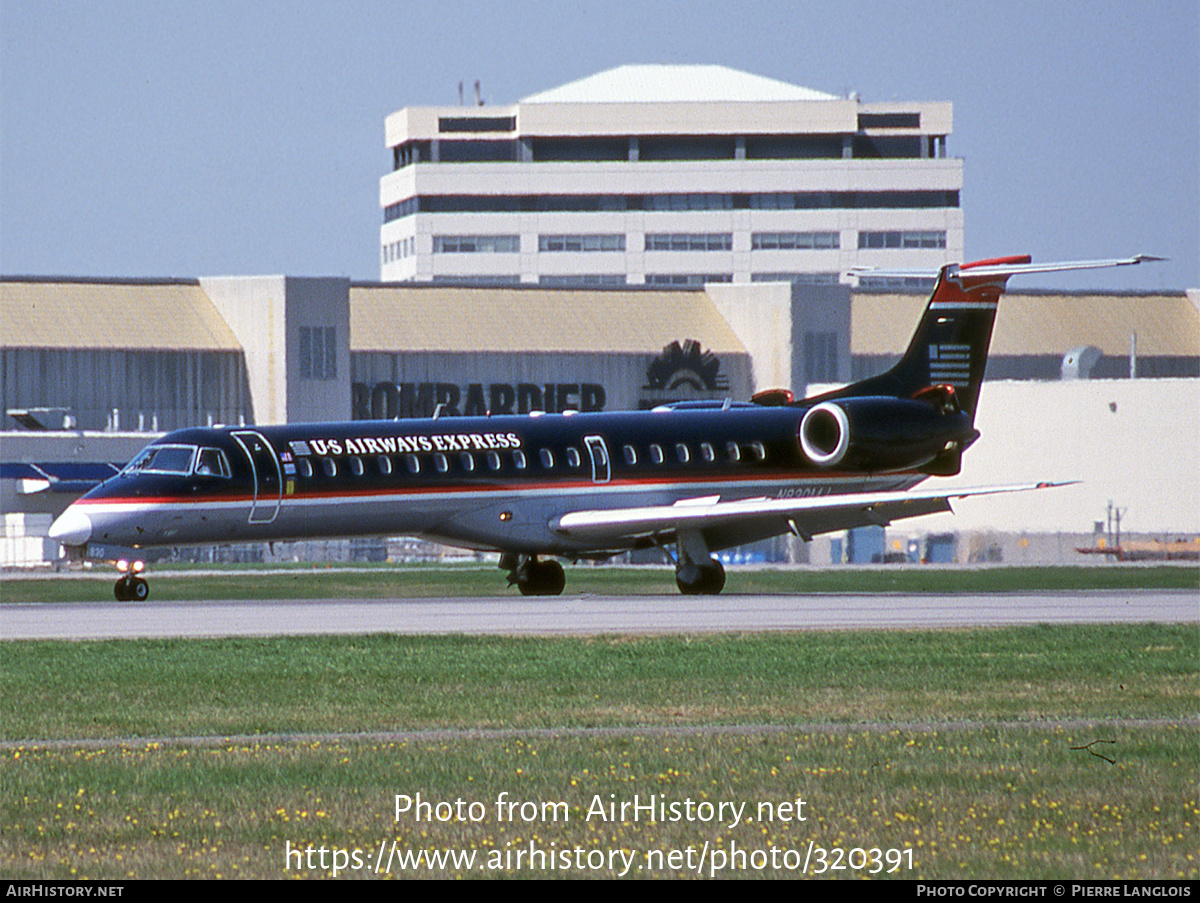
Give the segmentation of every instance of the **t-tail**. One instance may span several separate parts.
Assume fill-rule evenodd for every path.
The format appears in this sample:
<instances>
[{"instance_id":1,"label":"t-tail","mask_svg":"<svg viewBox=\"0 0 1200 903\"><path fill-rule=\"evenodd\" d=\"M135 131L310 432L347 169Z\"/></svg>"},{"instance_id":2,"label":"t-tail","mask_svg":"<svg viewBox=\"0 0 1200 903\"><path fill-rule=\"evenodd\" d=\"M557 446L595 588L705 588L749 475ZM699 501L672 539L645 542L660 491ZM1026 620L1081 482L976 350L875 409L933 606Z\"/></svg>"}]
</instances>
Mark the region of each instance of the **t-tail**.
<instances>
[{"instance_id":1,"label":"t-tail","mask_svg":"<svg viewBox=\"0 0 1200 903\"><path fill-rule=\"evenodd\" d=\"M958 407L973 419L977 409L997 308L1010 276L1130 265L1162 259L1145 255L1122 259L1035 264L1028 255L944 265L940 270L934 290L910 343L900 361L888 371L831 393L823 398L877 396L912 398L931 392L941 391L955 395Z\"/></svg>"},{"instance_id":2,"label":"t-tail","mask_svg":"<svg viewBox=\"0 0 1200 903\"><path fill-rule=\"evenodd\" d=\"M861 467L906 466L928 474L951 475L960 472L962 451L980 435L973 427L999 302L1010 276L1136 264L1161 258L1141 255L1126 259L1034 264L1029 256L999 258L942 266L933 292L908 347L898 363L884 373L798 403L809 408L801 428L801 441L808 458L825 467L853 460L856 452Z\"/></svg>"},{"instance_id":3,"label":"t-tail","mask_svg":"<svg viewBox=\"0 0 1200 903\"><path fill-rule=\"evenodd\" d=\"M942 266L935 288L907 349L899 362L886 372L833 393L834 397L876 396L914 398L924 393L939 392L955 397L958 407L973 420L976 411L999 299L1006 286L1009 271L995 269L1030 264L1029 255Z\"/></svg>"}]
</instances>

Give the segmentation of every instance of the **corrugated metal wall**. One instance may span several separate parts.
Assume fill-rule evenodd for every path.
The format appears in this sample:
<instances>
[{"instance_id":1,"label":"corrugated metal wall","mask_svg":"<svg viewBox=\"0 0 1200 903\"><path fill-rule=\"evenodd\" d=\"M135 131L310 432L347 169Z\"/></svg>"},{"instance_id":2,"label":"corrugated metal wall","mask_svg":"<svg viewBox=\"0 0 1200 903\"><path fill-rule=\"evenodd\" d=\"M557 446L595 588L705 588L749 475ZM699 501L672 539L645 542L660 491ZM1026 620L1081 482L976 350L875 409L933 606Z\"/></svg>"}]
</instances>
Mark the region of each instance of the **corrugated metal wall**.
<instances>
[{"instance_id":1,"label":"corrugated metal wall","mask_svg":"<svg viewBox=\"0 0 1200 903\"><path fill-rule=\"evenodd\" d=\"M118 412L121 429L168 430L212 422L237 423L241 417L250 423L253 418L244 359L240 352L202 351L7 348L0 348L0 397L5 408L56 407L70 409L78 429L115 429L114 410Z\"/></svg>"}]
</instances>

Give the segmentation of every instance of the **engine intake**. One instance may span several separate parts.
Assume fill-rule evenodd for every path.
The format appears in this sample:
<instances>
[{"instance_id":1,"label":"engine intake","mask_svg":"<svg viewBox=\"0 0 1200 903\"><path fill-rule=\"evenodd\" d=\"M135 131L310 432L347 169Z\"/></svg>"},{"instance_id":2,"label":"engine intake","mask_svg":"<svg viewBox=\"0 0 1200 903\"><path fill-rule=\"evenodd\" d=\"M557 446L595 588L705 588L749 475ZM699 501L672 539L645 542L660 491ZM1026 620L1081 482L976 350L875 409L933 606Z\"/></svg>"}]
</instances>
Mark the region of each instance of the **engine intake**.
<instances>
[{"instance_id":1,"label":"engine intake","mask_svg":"<svg viewBox=\"0 0 1200 903\"><path fill-rule=\"evenodd\" d=\"M840 462L849 448L850 426L846 412L836 404L826 402L817 405L806 412L800 426L799 435L802 448L809 460L820 466L831 466Z\"/></svg>"}]
</instances>

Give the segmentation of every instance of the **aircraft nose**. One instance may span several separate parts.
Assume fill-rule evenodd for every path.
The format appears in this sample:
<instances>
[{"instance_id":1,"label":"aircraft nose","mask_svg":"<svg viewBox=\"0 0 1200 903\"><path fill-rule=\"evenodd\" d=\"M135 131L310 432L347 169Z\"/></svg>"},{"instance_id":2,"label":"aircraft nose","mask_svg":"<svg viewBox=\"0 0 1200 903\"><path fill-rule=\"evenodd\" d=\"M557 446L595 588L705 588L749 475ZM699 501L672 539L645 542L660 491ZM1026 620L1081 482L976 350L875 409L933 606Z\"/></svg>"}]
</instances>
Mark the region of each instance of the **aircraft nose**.
<instances>
[{"instance_id":1,"label":"aircraft nose","mask_svg":"<svg viewBox=\"0 0 1200 903\"><path fill-rule=\"evenodd\" d=\"M48 537L64 545L79 546L86 544L92 535L93 525L89 517L72 506L56 519L49 529Z\"/></svg>"}]
</instances>

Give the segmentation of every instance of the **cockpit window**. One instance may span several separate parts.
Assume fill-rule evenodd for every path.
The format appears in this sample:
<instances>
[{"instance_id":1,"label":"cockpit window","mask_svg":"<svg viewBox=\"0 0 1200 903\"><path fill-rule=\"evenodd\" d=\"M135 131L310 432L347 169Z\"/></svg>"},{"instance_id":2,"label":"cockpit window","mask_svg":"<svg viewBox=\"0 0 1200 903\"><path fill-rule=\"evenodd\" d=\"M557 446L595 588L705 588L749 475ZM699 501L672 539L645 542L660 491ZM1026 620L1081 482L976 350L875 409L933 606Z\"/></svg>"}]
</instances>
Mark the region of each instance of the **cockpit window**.
<instances>
[{"instance_id":1,"label":"cockpit window","mask_svg":"<svg viewBox=\"0 0 1200 903\"><path fill-rule=\"evenodd\" d=\"M197 447L180 445L153 445L147 447L128 464L122 473L162 473L186 476L192 472L193 462L197 454Z\"/></svg>"},{"instance_id":2,"label":"cockpit window","mask_svg":"<svg viewBox=\"0 0 1200 903\"><path fill-rule=\"evenodd\" d=\"M200 448L195 468L196 476L210 476L226 478L231 476L229 465L224 453L220 448Z\"/></svg>"}]
</instances>

